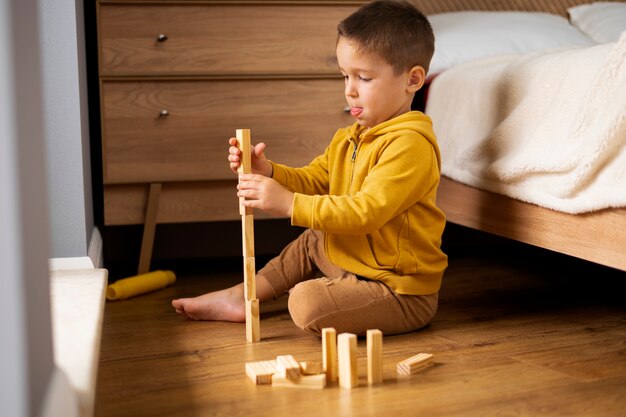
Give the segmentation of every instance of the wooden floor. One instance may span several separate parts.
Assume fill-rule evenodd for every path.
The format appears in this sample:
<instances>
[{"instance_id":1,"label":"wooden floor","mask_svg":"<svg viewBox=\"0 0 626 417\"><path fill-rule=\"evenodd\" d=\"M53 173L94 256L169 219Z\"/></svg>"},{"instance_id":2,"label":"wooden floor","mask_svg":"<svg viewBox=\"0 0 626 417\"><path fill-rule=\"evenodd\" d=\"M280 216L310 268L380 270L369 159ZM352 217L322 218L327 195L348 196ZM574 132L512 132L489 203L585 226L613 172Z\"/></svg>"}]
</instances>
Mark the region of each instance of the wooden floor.
<instances>
[{"instance_id":1,"label":"wooden floor","mask_svg":"<svg viewBox=\"0 0 626 417\"><path fill-rule=\"evenodd\" d=\"M516 243L490 238L474 241L471 236L465 244L449 246L450 265L443 283L438 314L430 326L415 333L383 337L384 383L373 387L366 384L366 353L364 340L358 339L359 387L352 390L333 386L318 390L254 386L244 373L244 362L273 359L278 355L291 354L301 361L321 361L321 340L296 329L286 311L284 299L262 305L261 343L246 344L243 324L186 321L174 313L170 305L171 298L196 295L240 281L242 264L237 259L209 261L200 268L181 263L175 267L179 279L173 287L124 301L106 302L96 398L95 417L192 416L449 416L626 416L626 273L610 269ZM421 351L434 354L435 365L410 378L396 376L395 363Z\"/></svg>"}]
</instances>

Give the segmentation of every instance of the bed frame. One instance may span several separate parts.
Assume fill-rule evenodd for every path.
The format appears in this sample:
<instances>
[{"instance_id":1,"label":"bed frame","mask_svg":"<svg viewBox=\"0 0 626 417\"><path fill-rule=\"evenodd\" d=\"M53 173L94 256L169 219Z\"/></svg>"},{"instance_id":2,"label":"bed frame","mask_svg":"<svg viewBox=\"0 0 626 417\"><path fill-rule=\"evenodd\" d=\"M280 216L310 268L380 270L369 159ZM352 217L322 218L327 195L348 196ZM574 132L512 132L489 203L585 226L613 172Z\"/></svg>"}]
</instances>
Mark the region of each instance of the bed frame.
<instances>
[{"instance_id":1,"label":"bed frame","mask_svg":"<svg viewBox=\"0 0 626 417\"><path fill-rule=\"evenodd\" d=\"M626 271L626 208L601 210L597 212L581 214L570 214L556 211L520 201L503 195L485 191L442 177L438 195L438 203L445 213L449 222L512 239L621 270ZM427 14L466 10L494 10L542 11L558 14L567 17L567 8L579 4L588 3L593 0L413 0L414 4Z\"/></svg>"}]
</instances>

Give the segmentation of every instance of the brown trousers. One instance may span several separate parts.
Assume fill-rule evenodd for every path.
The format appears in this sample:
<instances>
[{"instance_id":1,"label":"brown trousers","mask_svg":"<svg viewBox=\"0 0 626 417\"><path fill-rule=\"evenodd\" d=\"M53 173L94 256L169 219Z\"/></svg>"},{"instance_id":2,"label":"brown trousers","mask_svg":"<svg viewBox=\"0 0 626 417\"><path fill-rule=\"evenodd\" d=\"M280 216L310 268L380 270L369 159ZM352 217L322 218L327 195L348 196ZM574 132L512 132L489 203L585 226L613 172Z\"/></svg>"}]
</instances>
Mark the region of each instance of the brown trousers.
<instances>
[{"instance_id":1,"label":"brown trousers","mask_svg":"<svg viewBox=\"0 0 626 417\"><path fill-rule=\"evenodd\" d=\"M288 308L294 323L303 330L319 335L324 327L334 327L338 333L347 332L365 336L367 329L380 329L385 335L409 332L427 325L435 315L438 303L438 293L427 295L404 295L396 294L382 282L362 278L340 268L330 262L324 251L323 236L321 232L308 229L286 247L281 254L270 261L256 274L266 277L277 298L289 291Z\"/></svg>"}]
</instances>

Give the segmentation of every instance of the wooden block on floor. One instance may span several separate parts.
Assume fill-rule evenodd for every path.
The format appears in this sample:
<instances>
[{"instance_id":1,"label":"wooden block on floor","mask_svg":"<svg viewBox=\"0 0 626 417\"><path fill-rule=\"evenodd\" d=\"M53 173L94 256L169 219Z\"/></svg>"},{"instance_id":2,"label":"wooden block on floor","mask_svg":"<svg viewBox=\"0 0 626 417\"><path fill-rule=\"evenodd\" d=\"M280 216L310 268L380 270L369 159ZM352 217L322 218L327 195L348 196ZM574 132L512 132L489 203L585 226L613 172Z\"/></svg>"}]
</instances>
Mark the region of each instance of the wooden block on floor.
<instances>
[{"instance_id":1,"label":"wooden block on floor","mask_svg":"<svg viewBox=\"0 0 626 417\"><path fill-rule=\"evenodd\" d=\"M355 334L347 333L342 333L337 336L338 363L339 377L339 386L346 388L352 388L358 385L357 352L357 337Z\"/></svg>"},{"instance_id":2,"label":"wooden block on floor","mask_svg":"<svg viewBox=\"0 0 626 417\"><path fill-rule=\"evenodd\" d=\"M383 373L382 350L383 336L381 331L377 329L367 330L367 358L368 380L368 384L376 384L381 383L383 379L382 375Z\"/></svg>"},{"instance_id":3,"label":"wooden block on floor","mask_svg":"<svg viewBox=\"0 0 626 417\"><path fill-rule=\"evenodd\" d=\"M407 376L415 374L421 370L430 366L434 363L432 354L424 353L419 353L409 358L404 360L397 363L397 372L399 375L403 375Z\"/></svg>"},{"instance_id":4,"label":"wooden block on floor","mask_svg":"<svg viewBox=\"0 0 626 417\"><path fill-rule=\"evenodd\" d=\"M307 361L305 362L300 362L300 366L302 374L305 375L314 375L322 373L324 373L324 369L322 363L318 361Z\"/></svg>"},{"instance_id":5,"label":"wooden block on floor","mask_svg":"<svg viewBox=\"0 0 626 417\"><path fill-rule=\"evenodd\" d=\"M276 361L274 360L270 360L266 361L248 362L245 365L246 375L257 385L267 384L271 384L272 380L272 376L277 372Z\"/></svg>"},{"instance_id":6,"label":"wooden block on floor","mask_svg":"<svg viewBox=\"0 0 626 417\"><path fill-rule=\"evenodd\" d=\"M280 355L276 357L277 368L278 372L282 375L291 380L296 381L301 377L301 371L299 362L295 359L293 355Z\"/></svg>"},{"instance_id":7,"label":"wooden block on floor","mask_svg":"<svg viewBox=\"0 0 626 417\"><path fill-rule=\"evenodd\" d=\"M314 375L303 375L297 380L293 380L281 375L278 373L273 375L272 380L272 386L294 388L298 388L321 389L326 386L326 374L323 373Z\"/></svg>"},{"instance_id":8,"label":"wooden block on floor","mask_svg":"<svg viewBox=\"0 0 626 417\"><path fill-rule=\"evenodd\" d=\"M258 298L251 300L245 300L246 312L246 340L249 342L256 342L260 341L260 323L259 302Z\"/></svg>"},{"instance_id":9,"label":"wooden block on floor","mask_svg":"<svg viewBox=\"0 0 626 417\"><path fill-rule=\"evenodd\" d=\"M322 328L322 351L323 361L322 365L327 378L326 378L328 382L333 382L337 381L337 341L336 330L333 328Z\"/></svg>"}]
</instances>

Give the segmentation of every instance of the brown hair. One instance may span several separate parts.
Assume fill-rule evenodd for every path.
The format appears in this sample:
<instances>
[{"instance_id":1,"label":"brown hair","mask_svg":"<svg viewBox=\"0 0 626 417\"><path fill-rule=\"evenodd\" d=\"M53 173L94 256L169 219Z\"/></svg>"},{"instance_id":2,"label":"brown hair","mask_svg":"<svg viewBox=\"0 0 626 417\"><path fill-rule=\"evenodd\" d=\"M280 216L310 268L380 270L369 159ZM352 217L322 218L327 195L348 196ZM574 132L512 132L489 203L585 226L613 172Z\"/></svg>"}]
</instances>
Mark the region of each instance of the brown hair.
<instances>
[{"instance_id":1,"label":"brown hair","mask_svg":"<svg viewBox=\"0 0 626 417\"><path fill-rule=\"evenodd\" d=\"M397 74L409 69L417 65L422 66L427 73L434 50L434 35L430 23L424 14L412 4L402 0L376 0L362 6L355 12L339 23L338 28L338 38L343 37L355 42L361 53L376 54L389 63Z\"/></svg>"}]
</instances>

